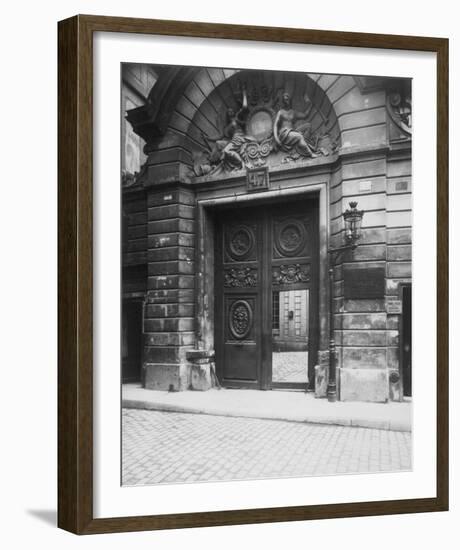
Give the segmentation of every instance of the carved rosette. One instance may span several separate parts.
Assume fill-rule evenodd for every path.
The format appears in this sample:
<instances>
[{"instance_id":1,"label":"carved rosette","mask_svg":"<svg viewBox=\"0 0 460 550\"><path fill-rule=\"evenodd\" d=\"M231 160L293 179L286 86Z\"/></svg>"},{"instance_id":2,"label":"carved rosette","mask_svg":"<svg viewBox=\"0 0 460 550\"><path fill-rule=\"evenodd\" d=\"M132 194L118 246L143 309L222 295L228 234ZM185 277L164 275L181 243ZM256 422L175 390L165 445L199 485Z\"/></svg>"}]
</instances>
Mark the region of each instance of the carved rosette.
<instances>
[{"instance_id":1,"label":"carved rosette","mask_svg":"<svg viewBox=\"0 0 460 550\"><path fill-rule=\"evenodd\" d=\"M224 270L224 287L236 287L240 288L247 287L253 287L257 285L257 270L247 267L243 268L236 268L228 269Z\"/></svg>"},{"instance_id":2,"label":"carved rosette","mask_svg":"<svg viewBox=\"0 0 460 550\"><path fill-rule=\"evenodd\" d=\"M293 256L300 255L306 243L307 235L304 225L298 220L293 219L291 220L287 220L281 223L277 228L275 236L275 244L279 253L284 256Z\"/></svg>"},{"instance_id":3,"label":"carved rosette","mask_svg":"<svg viewBox=\"0 0 460 550\"><path fill-rule=\"evenodd\" d=\"M274 285L284 284L305 283L310 282L311 277L310 274L310 264L301 265L299 264L288 264L275 267L273 268L272 277L272 281Z\"/></svg>"},{"instance_id":4,"label":"carved rosette","mask_svg":"<svg viewBox=\"0 0 460 550\"><path fill-rule=\"evenodd\" d=\"M233 260L237 261L241 261L247 258L252 252L254 245L254 234L250 227L242 224L230 229L226 236L226 251Z\"/></svg>"},{"instance_id":5,"label":"carved rosette","mask_svg":"<svg viewBox=\"0 0 460 550\"><path fill-rule=\"evenodd\" d=\"M244 300L237 300L231 305L229 313L229 325L230 331L234 338L239 339L244 339L249 333L252 327L253 319L253 315L252 310L248 302Z\"/></svg>"}]
</instances>

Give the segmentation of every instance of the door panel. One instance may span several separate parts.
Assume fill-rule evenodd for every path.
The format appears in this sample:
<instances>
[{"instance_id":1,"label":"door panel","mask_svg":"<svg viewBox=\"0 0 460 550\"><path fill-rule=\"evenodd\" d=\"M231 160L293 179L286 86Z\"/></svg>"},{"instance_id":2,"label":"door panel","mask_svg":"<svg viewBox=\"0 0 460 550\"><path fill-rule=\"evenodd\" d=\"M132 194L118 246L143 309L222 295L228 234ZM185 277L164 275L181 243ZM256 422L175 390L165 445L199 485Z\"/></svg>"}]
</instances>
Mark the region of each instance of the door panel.
<instances>
[{"instance_id":1,"label":"door panel","mask_svg":"<svg viewBox=\"0 0 460 550\"><path fill-rule=\"evenodd\" d=\"M223 214L219 216L216 238L216 273L215 277L216 289L215 312L216 334L216 366L217 374L223 385L238 387L259 387L261 362L260 353L260 298L261 294L260 265L260 234L261 226L258 213L252 210L244 210L240 212Z\"/></svg>"},{"instance_id":2,"label":"door panel","mask_svg":"<svg viewBox=\"0 0 460 550\"><path fill-rule=\"evenodd\" d=\"M318 301L318 229L317 202L308 201L274 210L271 224L272 238L271 270L272 276L272 295L277 303L277 311L272 311L272 316L277 319L277 327L272 334L272 386L288 387L307 387L314 390L314 367L317 361Z\"/></svg>"},{"instance_id":3,"label":"door panel","mask_svg":"<svg viewBox=\"0 0 460 550\"><path fill-rule=\"evenodd\" d=\"M227 321L225 329L224 371L223 374L225 379L249 380L255 382L258 380L258 355L257 344L258 338L257 329L259 322L257 313L258 309L257 299L257 295L233 294L226 297L226 304L224 317Z\"/></svg>"}]
</instances>

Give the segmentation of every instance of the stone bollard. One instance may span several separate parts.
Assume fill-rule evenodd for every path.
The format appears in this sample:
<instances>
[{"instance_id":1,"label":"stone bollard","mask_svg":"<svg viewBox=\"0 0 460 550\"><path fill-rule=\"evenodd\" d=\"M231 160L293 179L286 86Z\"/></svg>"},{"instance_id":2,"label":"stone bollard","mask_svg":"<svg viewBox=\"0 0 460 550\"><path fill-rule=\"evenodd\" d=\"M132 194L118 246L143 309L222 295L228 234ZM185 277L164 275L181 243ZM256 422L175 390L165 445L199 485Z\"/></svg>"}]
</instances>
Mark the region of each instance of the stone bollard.
<instances>
[{"instance_id":1,"label":"stone bollard","mask_svg":"<svg viewBox=\"0 0 460 550\"><path fill-rule=\"evenodd\" d=\"M315 398L323 398L327 397L328 375L329 368L325 365L315 365Z\"/></svg>"},{"instance_id":2,"label":"stone bollard","mask_svg":"<svg viewBox=\"0 0 460 550\"><path fill-rule=\"evenodd\" d=\"M315 398L323 398L327 397L327 389L329 377L329 351L319 351L318 356L319 360L319 364L315 366Z\"/></svg>"},{"instance_id":3,"label":"stone bollard","mask_svg":"<svg viewBox=\"0 0 460 550\"><path fill-rule=\"evenodd\" d=\"M192 390L203 391L210 390L213 386L212 370L214 367L214 350L201 350L196 349L186 351L186 359L191 365L191 383L190 385Z\"/></svg>"}]
</instances>

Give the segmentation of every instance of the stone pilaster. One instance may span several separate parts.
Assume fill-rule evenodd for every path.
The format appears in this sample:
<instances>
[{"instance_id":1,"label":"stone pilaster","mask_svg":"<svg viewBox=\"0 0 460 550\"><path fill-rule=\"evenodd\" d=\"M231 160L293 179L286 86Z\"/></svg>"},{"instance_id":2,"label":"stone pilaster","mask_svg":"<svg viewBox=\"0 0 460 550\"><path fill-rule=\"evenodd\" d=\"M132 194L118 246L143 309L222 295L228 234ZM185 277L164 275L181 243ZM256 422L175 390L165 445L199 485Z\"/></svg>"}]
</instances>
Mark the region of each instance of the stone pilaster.
<instances>
[{"instance_id":1,"label":"stone pilaster","mask_svg":"<svg viewBox=\"0 0 460 550\"><path fill-rule=\"evenodd\" d=\"M190 366L186 358L187 351L193 349L195 341L194 269L195 245L195 198L193 193L178 184L152 188L147 196L148 242L147 258L148 266L147 299L144 321L144 373L145 387L151 389L178 391L188 389L190 385Z\"/></svg>"}]
</instances>

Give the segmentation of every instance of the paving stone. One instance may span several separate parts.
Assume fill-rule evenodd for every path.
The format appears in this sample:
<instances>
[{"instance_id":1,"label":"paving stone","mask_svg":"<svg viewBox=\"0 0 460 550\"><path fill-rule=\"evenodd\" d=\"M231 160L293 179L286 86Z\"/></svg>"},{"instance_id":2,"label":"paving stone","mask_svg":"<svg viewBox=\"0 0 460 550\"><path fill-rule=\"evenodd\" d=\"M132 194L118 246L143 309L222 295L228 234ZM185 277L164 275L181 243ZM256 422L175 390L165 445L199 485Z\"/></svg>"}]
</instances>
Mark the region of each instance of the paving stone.
<instances>
[{"instance_id":1,"label":"paving stone","mask_svg":"<svg viewBox=\"0 0 460 550\"><path fill-rule=\"evenodd\" d=\"M407 470L411 468L411 434L407 432L393 432L367 428L305 424L272 420L124 409L123 418L122 481L124 485L144 485L160 483L185 483L222 480L276 478Z\"/></svg>"}]
</instances>

